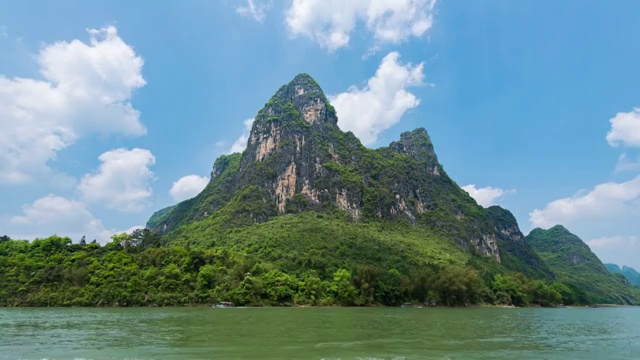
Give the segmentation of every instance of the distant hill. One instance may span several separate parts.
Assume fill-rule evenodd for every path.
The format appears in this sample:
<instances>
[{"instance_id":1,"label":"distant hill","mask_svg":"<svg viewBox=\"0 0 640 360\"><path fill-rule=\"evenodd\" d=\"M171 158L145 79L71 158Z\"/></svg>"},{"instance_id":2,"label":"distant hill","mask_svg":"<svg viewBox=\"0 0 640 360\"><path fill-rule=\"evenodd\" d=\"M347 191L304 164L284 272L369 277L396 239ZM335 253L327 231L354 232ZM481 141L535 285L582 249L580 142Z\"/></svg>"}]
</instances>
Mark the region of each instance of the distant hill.
<instances>
[{"instance_id":1,"label":"distant hill","mask_svg":"<svg viewBox=\"0 0 640 360\"><path fill-rule=\"evenodd\" d=\"M573 234L561 225L557 225L547 230L538 228L533 230L525 239L540 256L553 272L559 280L571 285L584 303L603 303L634 304L639 302L640 294L629 286L626 280L611 273L599 259L579 237Z\"/></svg>"},{"instance_id":2,"label":"distant hill","mask_svg":"<svg viewBox=\"0 0 640 360\"><path fill-rule=\"evenodd\" d=\"M633 268L625 266L622 266L622 268L615 264L605 264L606 267L611 273L623 275L632 285L640 285L640 274Z\"/></svg>"}]
</instances>

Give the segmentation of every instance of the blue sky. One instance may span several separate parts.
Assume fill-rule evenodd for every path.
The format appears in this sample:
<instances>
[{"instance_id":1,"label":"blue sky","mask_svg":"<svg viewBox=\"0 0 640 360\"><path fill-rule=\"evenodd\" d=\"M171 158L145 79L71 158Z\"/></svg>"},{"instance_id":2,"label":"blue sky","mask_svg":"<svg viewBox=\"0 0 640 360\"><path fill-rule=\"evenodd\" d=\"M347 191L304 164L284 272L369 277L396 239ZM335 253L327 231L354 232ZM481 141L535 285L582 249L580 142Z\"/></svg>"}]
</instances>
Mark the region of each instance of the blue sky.
<instances>
[{"instance_id":1,"label":"blue sky","mask_svg":"<svg viewBox=\"0 0 640 360\"><path fill-rule=\"evenodd\" d=\"M636 15L640 12L640 3L629 1L441 1L298 0L288 1L172 1L154 2L102 1L0 2L0 120L4 130L0 137L0 232L25 239L56 233L78 238L84 234L105 241L111 233L143 224L153 211L195 194L205 184L216 156L242 147L246 124L280 86L302 71L315 77L336 106L342 128L352 130L370 147L384 146L408 130L425 126L448 173L483 205L498 203L514 212L524 233L537 226L548 227L560 222L584 239L603 260L640 268L640 122L639 70L640 46Z\"/></svg>"}]
</instances>

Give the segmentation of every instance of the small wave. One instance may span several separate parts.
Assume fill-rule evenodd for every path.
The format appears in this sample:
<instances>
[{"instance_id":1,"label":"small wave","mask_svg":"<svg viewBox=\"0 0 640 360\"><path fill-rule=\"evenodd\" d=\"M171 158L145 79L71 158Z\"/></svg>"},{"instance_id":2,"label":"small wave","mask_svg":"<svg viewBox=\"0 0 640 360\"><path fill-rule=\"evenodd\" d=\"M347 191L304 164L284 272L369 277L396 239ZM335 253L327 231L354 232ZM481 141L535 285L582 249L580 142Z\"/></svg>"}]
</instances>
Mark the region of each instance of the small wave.
<instances>
[{"instance_id":1,"label":"small wave","mask_svg":"<svg viewBox=\"0 0 640 360\"><path fill-rule=\"evenodd\" d=\"M326 347L349 347L351 346L364 344L364 342L362 341L354 341L350 342L325 342L316 344L315 347L321 347L319 348ZM341 359L337 358L333 360L343 360ZM325 359L328 360L330 359Z\"/></svg>"},{"instance_id":2,"label":"small wave","mask_svg":"<svg viewBox=\"0 0 640 360\"><path fill-rule=\"evenodd\" d=\"M356 360L406 360L409 358L402 356L396 356L391 358L371 357L356 357L352 359ZM320 358L320 360L347 360L339 357L322 357L324 358ZM438 360L450 360L452 359L448 356L444 356L444 357L433 358L429 358L429 359Z\"/></svg>"},{"instance_id":3,"label":"small wave","mask_svg":"<svg viewBox=\"0 0 640 360\"><path fill-rule=\"evenodd\" d=\"M369 357L356 357L355 360L405 360L408 358L404 357L400 356L400 357L387 358ZM319 360L344 360L341 358L322 358Z\"/></svg>"}]
</instances>

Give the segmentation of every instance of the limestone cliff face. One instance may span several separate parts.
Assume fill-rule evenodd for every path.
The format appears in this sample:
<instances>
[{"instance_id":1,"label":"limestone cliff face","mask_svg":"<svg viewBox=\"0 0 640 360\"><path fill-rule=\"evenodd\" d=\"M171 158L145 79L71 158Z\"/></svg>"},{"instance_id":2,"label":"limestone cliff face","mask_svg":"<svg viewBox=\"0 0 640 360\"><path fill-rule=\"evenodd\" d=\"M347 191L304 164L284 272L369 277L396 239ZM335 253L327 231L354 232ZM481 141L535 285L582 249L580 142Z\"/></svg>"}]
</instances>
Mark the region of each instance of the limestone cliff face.
<instances>
[{"instance_id":1,"label":"limestone cliff face","mask_svg":"<svg viewBox=\"0 0 640 360\"><path fill-rule=\"evenodd\" d=\"M531 246L530 244L525 241L525 237L519 228L516 219L509 211L498 206L490 206L487 211L493 222L496 236L496 240L501 258L504 265L511 270L523 273L532 278L544 278L551 279L555 277L553 273Z\"/></svg>"},{"instance_id":2,"label":"limestone cliff face","mask_svg":"<svg viewBox=\"0 0 640 360\"><path fill-rule=\"evenodd\" d=\"M513 226L504 228L497 224L486 209L482 208L448 176L439 162L427 131L423 128L401 134L400 140L380 149L368 149L350 132L342 132L338 127L336 113L319 86L310 76L303 74L295 77L289 84L282 86L257 114L244 153L220 157L214 165L210 183L201 194L170 209L164 209L151 219L148 226L161 233L167 233L181 225L202 219L235 203L235 216L244 217L253 222L263 222L281 214L304 211L342 211L347 213L352 221L404 221L410 226L427 226L443 233L462 248L501 261L500 242L522 242L522 235L514 222Z\"/></svg>"},{"instance_id":3,"label":"limestone cliff face","mask_svg":"<svg viewBox=\"0 0 640 360\"><path fill-rule=\"evenodd\" d=\"M257 185L266 191L265 201L272 203L277 213L282 214L287 212L288 206L297 195L306 199L309 207L318 207L322 204L332 203L340 209L348 211L355 219L359 218L360 199L359 195L346 190L340 183L326 183L331 177L331 170L325 166L329 161L339 164L341 160L335 150L338 146L336 134L341 133L337 126L337 119L335 111L316 82L310 76L303 74L296 77L289 84L282 87L256 115L246 149L243 154L237 178L238 187ZM361 146L358 140L354 138L353 146Z\"/></svg>"}]
</instances>

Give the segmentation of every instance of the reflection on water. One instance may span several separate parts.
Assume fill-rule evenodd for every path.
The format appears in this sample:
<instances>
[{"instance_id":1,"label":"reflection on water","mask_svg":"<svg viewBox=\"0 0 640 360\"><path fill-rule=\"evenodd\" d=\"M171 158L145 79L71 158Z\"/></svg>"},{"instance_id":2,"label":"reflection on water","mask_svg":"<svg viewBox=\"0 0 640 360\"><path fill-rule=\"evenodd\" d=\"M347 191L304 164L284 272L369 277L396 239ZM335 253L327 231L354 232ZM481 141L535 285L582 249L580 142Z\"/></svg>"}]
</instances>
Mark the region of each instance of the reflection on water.
<instances>
[{"instance_id":1,"label":"reflection on water","mask_svg":"<svg viewBox=\"0 0 640 360\"><path fill-rule=\"evenodd\" d=\"M640 308L499 309L485 308L455 309L440 308L418 309L368 308L279 308L213 309L207 308L139 309L0 309L0 359L273 359L515 359L640 359Z\"/></svg>"}]
</instances>

